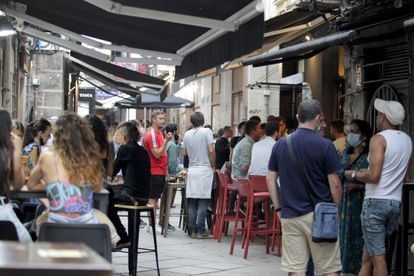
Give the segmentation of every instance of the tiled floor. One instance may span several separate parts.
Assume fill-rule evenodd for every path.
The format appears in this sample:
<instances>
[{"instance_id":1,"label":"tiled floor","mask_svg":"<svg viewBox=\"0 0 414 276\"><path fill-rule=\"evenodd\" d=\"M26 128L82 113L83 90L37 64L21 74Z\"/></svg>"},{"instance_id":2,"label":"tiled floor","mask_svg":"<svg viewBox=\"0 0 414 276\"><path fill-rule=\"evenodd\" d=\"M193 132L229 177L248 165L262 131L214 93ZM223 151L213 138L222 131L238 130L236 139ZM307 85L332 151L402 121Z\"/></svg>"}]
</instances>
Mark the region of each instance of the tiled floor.
<instances>
[{"instance_id":1,"label":"tiled floor","mask_svg":"<svg viewBox=\"0 0 414 276\"><path fill-rule=\"evenodd\" d=\"M280 271L280 261L282 260L273 253L267 255L265 251L264 239L258 237L254 243L250 243L249 250L249 254L247 260L242 259L243 250L241 248L241 241L240 236L236 242L234 255L229 255L231 236L223 237L221 244L214 240L196 240L190 239L182 229L178 229L178 218L173 216L170 220L171 224L177 228L175 232L169 232L168 236L165 238L159 234L157 236L159 259L159 263L161 271L161 275L218 275L234 276L247 275L286 275L288 274ZM146 276L153 275L157 275L155 261L155 257L153 253L140 254L138 258L138 275ZM114 252L113 257L114 275L128 275L128 258L126 253ZM140 232L140 247L153 247L152 234L146 232L144 227ZM175 202L178 208L172 209L172 212L178 211L180 200L178 192Z\"/></svg>"}]
</instances>

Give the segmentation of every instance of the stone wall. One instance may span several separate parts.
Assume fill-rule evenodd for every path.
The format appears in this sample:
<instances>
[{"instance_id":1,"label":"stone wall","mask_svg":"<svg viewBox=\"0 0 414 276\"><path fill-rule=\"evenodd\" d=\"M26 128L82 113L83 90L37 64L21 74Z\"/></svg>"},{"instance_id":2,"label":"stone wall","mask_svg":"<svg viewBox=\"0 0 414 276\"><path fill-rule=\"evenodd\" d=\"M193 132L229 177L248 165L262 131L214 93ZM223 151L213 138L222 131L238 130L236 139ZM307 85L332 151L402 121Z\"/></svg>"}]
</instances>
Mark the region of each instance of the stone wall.
<instances>
[{"instance_id":1,"label":"stone wall","mask_svg":"<svg viewBox=\"0 0 414 276\"><path fill-rule=\"evenodd\" d=\"M64 84L63 61L64 59L62 50L53 54L35 53L32 56L32 77L35 79L39 79L39 85L33 86L32 92L32 100L35 112L35 118L48 118L52 116L58 116L63 113Z\"/></svg>"},{"instance_id":2,"label":"stone wall","mask_svg":"<svg viewBox=\"0 0 414 276\"><path fill-rule=\"evenodd\" d=\"M365 111L366 101L362 86L358 86L357 73L357 66L363 64L362 60L363 50L362 46L350 46L346 48L346 52L344 60L345 74L345 92L344 113L344 120L346 124L350 124L353 119L365 119Z\"/></svg>"}]
</instances>

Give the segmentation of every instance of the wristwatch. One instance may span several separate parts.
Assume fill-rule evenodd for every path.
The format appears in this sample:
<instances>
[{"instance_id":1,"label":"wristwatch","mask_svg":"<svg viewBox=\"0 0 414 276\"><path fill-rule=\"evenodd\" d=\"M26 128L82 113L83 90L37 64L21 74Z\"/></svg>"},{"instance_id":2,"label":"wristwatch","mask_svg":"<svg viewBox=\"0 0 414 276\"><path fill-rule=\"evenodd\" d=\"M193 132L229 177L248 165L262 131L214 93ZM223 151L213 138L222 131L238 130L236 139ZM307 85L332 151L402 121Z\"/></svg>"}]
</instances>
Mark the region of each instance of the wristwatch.
<instances>
[{"instance_id":1,"label":"wristwatch","mask_svg":"<svg viewBox=\"0 0 414 276\"><path fill-rule=\"evenodd\" d=\"M353 170L351 176L354 181L356 180L356 172L357 171Z\"/></svg>"}]
</instances>

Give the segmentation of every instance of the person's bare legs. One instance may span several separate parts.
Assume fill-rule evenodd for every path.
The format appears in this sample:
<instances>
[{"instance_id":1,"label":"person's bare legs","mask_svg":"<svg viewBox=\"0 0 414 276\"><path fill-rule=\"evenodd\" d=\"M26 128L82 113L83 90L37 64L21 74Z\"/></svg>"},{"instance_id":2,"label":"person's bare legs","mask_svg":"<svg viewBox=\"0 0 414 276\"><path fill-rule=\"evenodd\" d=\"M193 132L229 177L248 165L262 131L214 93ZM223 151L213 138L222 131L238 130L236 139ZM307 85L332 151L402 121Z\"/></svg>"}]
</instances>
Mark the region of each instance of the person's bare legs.
<instances>
[{"instance_id":1,"label":"person's bare legs","mask_svg":"<svg viewBox=\"0 0 414 276\"><path fill-rule=\"evenodd\" d=\"M338 276L341 274L338 272L331 272L333 273L323 274L326 276Z\"/></svg>"},{"instance_id":2,"label":"person's bare legs","mask_svg":"<svg viewBox=\"0 0 414 276\"><path fill-rule=\"evenodd\" d=\"M370 257L371 261L373 265L373 275L378 276L388 276L388 270L385 255L376 255L378 256L374 256Z\"/></svg>"},{"instance_id":3,"label":"person's bare legs","mask_svg":"<svg viewBox=\"0 0 414 276\"><path fill-rule=\"evenodd\" d=\"M306 272L291 272L291 275L294 276L306 276Z\"/></svg>"},{"instance_id":4,"label":"person's bare legs","mask_svg":"<svg viewBox=\"0 0 414 276\"><path fill-rule=\"evenodd\" d=\"M154 211L154 218L156 222L156 205L158 200L156 199L150 198L148 201L147 206L149 207L153 207ZM151 226L153 222L152 221L150 216L148 216L149 225Z\"/></svg>"},{"instance_id":5,"label":"person's bare legs","mask_svg":"<svg viewBox=\"0 0 414 276\"><path fill-rule=\"evenodd\" d=\"M162 195L161 194L160 206L159 223L159 225L163 227L164 226L165 208L167 193L168 186L167 188L167 183L165 183Z\"/></svg>"},{"instance_id":6,"label":"person's bare legs","mask_svg":"<svg viewBox=\"0 0 414 276\"><path fill-rule=\"evenodd\" d=\"M371 276L373 272L373 265L367 251L364 248L362 259L362 263L360 271L359 270L358 276Z\"/></svg>"},{"instance_id":7,"label":"person's bare legs","mask_svg":"<svg viewBox=\"0 0 414 276\"><path fill-rule=\"evenodd\" d=\"M306 272L291 272L291 275L294 276L306 276ZM338 276L340 275L339 272L332 272L334 273L323 274L326 276Z\"/></svg>"}]
</instances>

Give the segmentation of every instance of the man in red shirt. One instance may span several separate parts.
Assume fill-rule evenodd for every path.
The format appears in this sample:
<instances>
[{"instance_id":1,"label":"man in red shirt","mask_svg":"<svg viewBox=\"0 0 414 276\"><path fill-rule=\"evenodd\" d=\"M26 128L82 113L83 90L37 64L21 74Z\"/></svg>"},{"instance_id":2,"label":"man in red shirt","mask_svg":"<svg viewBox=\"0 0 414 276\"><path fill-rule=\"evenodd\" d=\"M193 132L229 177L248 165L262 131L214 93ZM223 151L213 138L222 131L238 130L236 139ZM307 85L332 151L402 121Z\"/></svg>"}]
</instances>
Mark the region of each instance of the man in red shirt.
<instances>
[{"instance_id":1,"label":"man in red shirt","mask_svg":"<svg viewBox=\"0 0 414 276\"><path fill-rule=\"evenodd\" d=\"M149 200L147 205L155 207L158 200L163 192L165 184L167 173L167 157L166 148L168 141L172 139L173 135L171 132L167 133L165 139L162 130L165 120L165 114L162 110L157 110L152 113L151 118L152 126L148 130L144 138L143 145L144 143L144 148L148 151L151 163L151 190Z\"/></svg>"}]
</instances>

